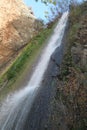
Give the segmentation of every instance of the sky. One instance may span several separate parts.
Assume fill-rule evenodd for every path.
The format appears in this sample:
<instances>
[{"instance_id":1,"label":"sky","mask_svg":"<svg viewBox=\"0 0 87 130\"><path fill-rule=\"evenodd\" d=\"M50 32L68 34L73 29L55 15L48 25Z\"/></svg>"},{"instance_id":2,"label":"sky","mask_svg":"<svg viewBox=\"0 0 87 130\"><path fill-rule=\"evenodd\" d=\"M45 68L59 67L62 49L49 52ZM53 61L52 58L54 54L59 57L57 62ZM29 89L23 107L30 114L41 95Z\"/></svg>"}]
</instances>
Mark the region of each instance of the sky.
<instances>
[{"instance_id":1,"label":"sky","mask_svg":"<svg viewBox=\"0 0 87 130\"><path fill-rule=\"evenodd\" d=\"M50 10L49 7L39 1L37 2L34 1L36 0L23 0L26 5L32 7L34 13L37 18L42 19L46 22L47 22L47 19L45 17L45 13L43 12Z\"/></svg>"},{"instance_id":2,"label":"sky","mask_svg":"<svg viewBox=\"0 0 87 130\"><path fill-rule=\"evenodd\" d=\"M26 5L30 7L32 7L34 13L36 17L36 18L44 20L46 22L48 22L45 16L45 11L46 11L50 12L50 8L44 4L40 2L42 1L38 0L38 2L35 2L35 0L23 0ZM83 0L78 0L80 2Z\"/></svg>"}]
</instances>

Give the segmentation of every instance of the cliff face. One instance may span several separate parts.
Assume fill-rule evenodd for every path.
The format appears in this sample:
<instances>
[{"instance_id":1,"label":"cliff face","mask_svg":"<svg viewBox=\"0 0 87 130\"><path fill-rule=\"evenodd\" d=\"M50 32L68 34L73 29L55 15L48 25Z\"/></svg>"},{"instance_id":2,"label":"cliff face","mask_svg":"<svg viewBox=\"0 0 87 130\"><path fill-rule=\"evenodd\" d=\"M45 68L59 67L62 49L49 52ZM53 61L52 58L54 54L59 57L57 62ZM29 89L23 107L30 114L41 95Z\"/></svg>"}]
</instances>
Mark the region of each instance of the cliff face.
<instances>
[{"instance_id":1,"label":"cliff face","mask_svg":"<svg viewBox=\"0 0 87 130\"><path fill-rule=\"evenodd\" d=\"M67 126L69 130L86 130L87 128L87 1L85 2L84 2L80 5L76 6L72 6L69 17L69 29L67 37L66 36L67 42L67 48L65 53L64 58L61 69L61 73L58 78L59 78L59 80L60 84L58 85L56 99L58 100L55 102L61 101L64 107L65 112L64 119ZM59 116L57 113L55 117L59 118L57 117ZM57 111L58 113L58 108Z\"/></svg>"},{"instance_id":2,"label":"cliff face","mask_svg":"<svg viewBox=\"0 0 87 130\"><path fill-rule=\"evenodd\" d=\"M34 23L36 18L35 17L32 11L32 9L27 7L22 1L23 0L0 0L0 67L8 61L14 53L27 43L33 36L35 34Z\"/></svg>"},{"instance_id":3,"label":"cliff face","mask_svg":"<svg viewBox=\"0 0 87 130\"><path fill-rule=\"evenodd\" d=\"M64 44L66 43L64 58L61 66L60 67L60 73L57 77L58 83L56 94L56 95L53 102L52 100L52 104L53 110L49 120L50 127L52 125L51 129L60 130L86 130L87 128L87 0L80 5L72 6L70 10L69 19L69 27L65 34Z\"/></svg>"}]
</instances>

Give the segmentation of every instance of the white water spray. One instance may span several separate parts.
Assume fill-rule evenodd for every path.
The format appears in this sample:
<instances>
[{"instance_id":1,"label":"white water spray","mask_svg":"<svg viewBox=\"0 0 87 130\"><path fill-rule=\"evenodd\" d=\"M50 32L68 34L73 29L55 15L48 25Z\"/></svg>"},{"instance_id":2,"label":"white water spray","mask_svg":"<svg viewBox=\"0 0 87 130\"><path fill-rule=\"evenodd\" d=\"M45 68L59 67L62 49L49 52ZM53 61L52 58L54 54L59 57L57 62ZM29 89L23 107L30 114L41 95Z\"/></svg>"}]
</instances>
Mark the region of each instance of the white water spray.
<instances>
[{"instance_id":1,"label":"white water spray","mask_svg":"<svg viewBox=\"0 0 87 130\"><path fill-rule=\"evenodd\" d=\"M47 46L44 50L40 59L36 67L34 72L31 77L30 81L28 82L27 86L20 91L19 92L15 92L13 95L9 96L8 97L3 104L0 109L0 130L22 130L22 125L24 124L24 120L25 120L27 114L31 108L32 103L37 92L39 87L40 87L41 82L43 79L44 74L46 70L51 56L55 50L55 49L61 45L61 43L64 33L68 18L68 12L65 12L59 21L55 29L54 28L54 32L49 41Z\"/></svg>"}]
</instances>

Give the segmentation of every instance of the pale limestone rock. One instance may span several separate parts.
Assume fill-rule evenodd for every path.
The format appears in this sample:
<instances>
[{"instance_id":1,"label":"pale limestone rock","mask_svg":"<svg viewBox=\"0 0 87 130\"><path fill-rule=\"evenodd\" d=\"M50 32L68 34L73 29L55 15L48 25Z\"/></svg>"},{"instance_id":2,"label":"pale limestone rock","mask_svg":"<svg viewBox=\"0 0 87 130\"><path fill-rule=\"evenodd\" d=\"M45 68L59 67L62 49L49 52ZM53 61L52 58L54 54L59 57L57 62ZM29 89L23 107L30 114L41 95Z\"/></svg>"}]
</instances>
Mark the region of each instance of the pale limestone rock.
<instances>
[{"instance_id":1,"label":"pale limestone rock","mask_svg":"<svg viewBox=\"0 0 87 130\"><path fill-rule=\"evenodd\" d=\"M34 37L35 31L34 26L36 18L33 13L32 9L28 7L24 4L22 0L0 0L0 66L2 66L4 62L7 62L10 57L11 56L12 56L15 51L16 51L26 44L32 37L33 35Z\"/></svg>"}]
</instances>

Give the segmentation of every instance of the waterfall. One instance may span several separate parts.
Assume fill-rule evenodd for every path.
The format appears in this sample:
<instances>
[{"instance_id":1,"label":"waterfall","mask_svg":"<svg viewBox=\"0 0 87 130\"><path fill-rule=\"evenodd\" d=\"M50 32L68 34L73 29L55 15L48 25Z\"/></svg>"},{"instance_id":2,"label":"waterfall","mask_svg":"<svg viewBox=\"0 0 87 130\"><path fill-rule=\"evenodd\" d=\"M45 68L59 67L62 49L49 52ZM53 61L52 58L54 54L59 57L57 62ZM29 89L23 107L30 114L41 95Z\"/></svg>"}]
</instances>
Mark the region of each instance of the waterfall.
<instances>
[{"instance_id":1,"label":"waterfall","mask_svg":"<svg viewBox=\"0 0 87 130\"><path fill-rule=\"evenodd\" d=\"M3 103L1 107L0 108L0 130L22 130L22 126L24 125L24 120L25 122L26 117L30 110L33 102L38 90L41 86L41 82L43 79L44 74L46 70L50 60L50 58L57 47L59 47L61 44L65 29L65 28L67 24L68 16L68 12L65 12L62 16L54 30L53 34L48 42L47 46L46 47L42 53L38 63L37 64L33 73L27 85L19 91L14 93L14 94L9 95Z\"/></svg>"}]
</instances>

